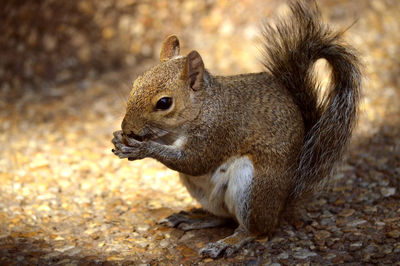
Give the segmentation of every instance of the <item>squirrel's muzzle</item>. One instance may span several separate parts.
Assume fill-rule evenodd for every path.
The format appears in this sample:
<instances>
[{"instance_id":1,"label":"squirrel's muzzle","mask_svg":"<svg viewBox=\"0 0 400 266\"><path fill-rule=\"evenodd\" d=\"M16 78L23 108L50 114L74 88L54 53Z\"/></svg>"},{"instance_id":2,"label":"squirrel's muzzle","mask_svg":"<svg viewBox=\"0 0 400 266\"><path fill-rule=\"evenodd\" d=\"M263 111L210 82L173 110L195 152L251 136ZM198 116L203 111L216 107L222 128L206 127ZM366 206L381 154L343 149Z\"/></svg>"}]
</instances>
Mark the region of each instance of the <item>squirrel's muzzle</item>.
<instances>
[{"instance_id":1,"label":"squirrel's muzzle","mask_svg":"<svg viewBox=\"0 0 400 266\"><path fill-rule=\"evenodd\" d=\"M125 138L130 138L140 142L145 141L151 139L151 134L147 133L147 130L143 130L143 129L138 131L138 128L136 124L135 124L126 117L128 116L125 116L122 122L121 129L122 127L123 134ZM137 132L138 134L134 133Z\"/></svg>"}]
</instances>

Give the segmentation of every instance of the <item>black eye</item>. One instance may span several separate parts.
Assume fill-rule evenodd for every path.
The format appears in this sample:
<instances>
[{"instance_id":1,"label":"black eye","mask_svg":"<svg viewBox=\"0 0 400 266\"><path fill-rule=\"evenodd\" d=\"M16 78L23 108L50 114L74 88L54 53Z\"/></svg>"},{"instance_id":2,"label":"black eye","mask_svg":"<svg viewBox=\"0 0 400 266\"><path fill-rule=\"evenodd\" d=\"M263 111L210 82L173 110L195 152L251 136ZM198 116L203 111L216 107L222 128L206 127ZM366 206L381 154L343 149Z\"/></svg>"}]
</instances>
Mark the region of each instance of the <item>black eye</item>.
<instances>
[{"instance_id":1,"label":"black eye","mask_svg":"<svg viewBox=\"0 0 400 266\"><path fill-rule=\"evenodd\" d=\"M166 110L170 108L172 104L172 98L170 97L164 97L160 99L159 99L157 103L156 104L156 109L159 110Z\"/></svg>"}]
</instances>

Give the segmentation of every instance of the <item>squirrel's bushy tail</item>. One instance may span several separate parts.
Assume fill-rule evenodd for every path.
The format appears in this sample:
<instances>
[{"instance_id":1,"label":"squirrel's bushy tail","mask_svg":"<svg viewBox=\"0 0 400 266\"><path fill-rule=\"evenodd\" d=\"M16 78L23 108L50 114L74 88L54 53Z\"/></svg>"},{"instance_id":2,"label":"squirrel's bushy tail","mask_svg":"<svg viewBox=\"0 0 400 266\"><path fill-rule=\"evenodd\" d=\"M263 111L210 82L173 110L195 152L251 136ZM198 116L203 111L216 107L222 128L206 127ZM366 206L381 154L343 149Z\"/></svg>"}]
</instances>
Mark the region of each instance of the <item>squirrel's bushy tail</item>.
<instances>
[{"instance_id":1,"label":"squirrel's bushy tail","mask_svg":"<svg viewBox=\"0 0 400 266\"><path fill-rule=\"evenodd\" d=\"M319 11L314 1L307 1L307 5L303 2L294 2L290 3L291 15L286 19L282 19L273 26L265 24L264 31L265 43L264 47L265 55L264 65L290 92L302 112L306 132L302 149L299 158L299 162L293 182L291 199L300 199L303 194L313 192L325 180L329 177L336 161L340 158L350 137L357 118L357 112L360 95L361 75L358 60L353 50L342 42L341 36L343 32L334 32L321 22ZM319 59L326 59L331 67L331 87L329 93L322 102L318 102L318 85L313 74L313 65Z\"/></svg>"}]
</instances>

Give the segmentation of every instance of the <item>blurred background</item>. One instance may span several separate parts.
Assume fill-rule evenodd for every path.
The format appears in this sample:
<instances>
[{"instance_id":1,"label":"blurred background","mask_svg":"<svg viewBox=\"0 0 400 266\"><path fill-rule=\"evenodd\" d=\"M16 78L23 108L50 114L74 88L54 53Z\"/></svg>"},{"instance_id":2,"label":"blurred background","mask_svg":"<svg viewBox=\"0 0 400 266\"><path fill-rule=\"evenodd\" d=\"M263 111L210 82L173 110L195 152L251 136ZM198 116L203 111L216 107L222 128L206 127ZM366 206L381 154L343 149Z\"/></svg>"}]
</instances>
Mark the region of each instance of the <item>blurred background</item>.
<instances>
[{"instance_id":1,"label":"blurred background","mask_svg":"<svg viewBox=\"0 0 400 266\"><path fill-rule=\"evenodd\" d=\"M13 0L2 3L0 15L0 263L10 261L52 263L81 261L148 262L160 257L173 262L175 257L187 262L196 262L196 250L204 244L209 236L196 234L197 243L189 238L182 241L178 231L155 228L155 220L179 210L197 206L180 184L176 173L149 159L133 162L119 160L110 153L112 132L119 129L130 87L135 78L147 68L157 63L162 40L170 34L177 34L181 41L181 52L185 54L192 50L199 50L210 73L223 75L262 71L260 32L261 24L287 12L286 2L277 0L205 1L93 0L71 1L49 0L33 1ZM397 0L319 0L319 5L325 20L338 29L350 27L345 34L346 40L358 50L364 66L363 97L360 119L344 169L337 177L337 182L369 182L378 184L366 188L368 193L398 199L400 167L400 33L400 6ZM400 205L389 200L382 203L389 213L399 216ZM397 230L398 224L386 230ZM349 253L356 261L358 255ZM225 235L223 230L214 234Z\"/></svg>"}]
</instances>

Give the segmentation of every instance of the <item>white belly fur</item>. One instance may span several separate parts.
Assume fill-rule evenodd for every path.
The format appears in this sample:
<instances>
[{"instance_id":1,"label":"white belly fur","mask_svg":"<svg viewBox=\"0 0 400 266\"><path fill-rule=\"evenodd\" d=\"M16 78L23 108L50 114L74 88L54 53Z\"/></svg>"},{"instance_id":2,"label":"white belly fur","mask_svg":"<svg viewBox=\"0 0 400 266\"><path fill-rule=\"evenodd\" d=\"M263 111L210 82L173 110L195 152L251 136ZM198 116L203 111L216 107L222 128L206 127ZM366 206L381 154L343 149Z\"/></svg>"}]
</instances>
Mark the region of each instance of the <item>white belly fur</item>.
<instances>
[{"instance_id":1,"label":"white belly fur","mask_svg":"<svg viewBox=\"0 0 400 266\"><path fill-rule=\"evenodd\" d=\"M209 174L201 176L191 176L180 173L180 178L182 182L186 187L191 195L198 200L204 209L218 216L227 217L231 217L237 220L240 224L247 225L246 219L247 215L251 184L254 174L254 168L252 162L246 155L242 157L233 157L219 167L213 172Z\"/></svg>"}]
</instances>

